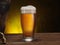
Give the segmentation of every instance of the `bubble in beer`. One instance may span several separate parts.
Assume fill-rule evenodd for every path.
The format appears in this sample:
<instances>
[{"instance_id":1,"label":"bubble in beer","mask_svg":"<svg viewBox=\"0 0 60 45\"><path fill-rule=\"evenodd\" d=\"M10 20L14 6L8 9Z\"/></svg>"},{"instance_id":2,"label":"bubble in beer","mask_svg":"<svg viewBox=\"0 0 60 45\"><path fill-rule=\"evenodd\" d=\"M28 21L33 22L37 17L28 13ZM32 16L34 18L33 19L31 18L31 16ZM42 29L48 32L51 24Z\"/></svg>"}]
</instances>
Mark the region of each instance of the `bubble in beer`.
<instances>
[{"instance_id":1,"label":"bubble in beer","mask_svg":"<svg viewBox=\"0 0 60 45\"><path fill-rule=\"evenodd\" d=\"M21 13L36 13L36 8L34 6L30 5L26 6L22 6L21 9Z\"/></svg>"}]
</instances>

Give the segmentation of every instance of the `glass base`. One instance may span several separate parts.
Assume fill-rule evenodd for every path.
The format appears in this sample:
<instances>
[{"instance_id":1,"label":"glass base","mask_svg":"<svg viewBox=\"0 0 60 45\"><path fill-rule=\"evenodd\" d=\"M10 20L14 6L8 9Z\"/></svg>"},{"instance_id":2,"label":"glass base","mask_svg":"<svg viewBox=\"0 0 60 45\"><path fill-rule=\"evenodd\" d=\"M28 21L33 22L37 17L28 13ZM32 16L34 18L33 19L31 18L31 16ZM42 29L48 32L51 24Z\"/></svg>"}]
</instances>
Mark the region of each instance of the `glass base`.
<instances>
[{"instance_id":1,"label":"glass base","mask_svg":"<svg viewBox=\"0 0 60 45\"><path fill-rule=\"evenodd\" d=\"M25 43L26 42L30 42L33 41L33 38L29 37L28 37L24 38Z\"/></svg>"}]
</instances>

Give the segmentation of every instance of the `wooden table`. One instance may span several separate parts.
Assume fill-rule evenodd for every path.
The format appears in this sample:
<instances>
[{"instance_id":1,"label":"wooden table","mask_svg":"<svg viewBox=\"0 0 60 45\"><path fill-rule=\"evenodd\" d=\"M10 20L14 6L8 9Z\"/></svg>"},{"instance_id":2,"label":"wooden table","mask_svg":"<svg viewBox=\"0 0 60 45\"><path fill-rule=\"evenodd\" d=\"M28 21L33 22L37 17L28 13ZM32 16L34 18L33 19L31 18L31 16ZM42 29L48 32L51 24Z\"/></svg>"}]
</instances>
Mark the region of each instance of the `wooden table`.
<instances>
[{"instance_id":1,"label":"wooden table","mask_svg":"<svg viewBox=\"0 0 60 45\"><path fill-rule=\"evenodd\" d=\"M35 39L37 39L33 42L25 42L21 41L22 37L22 35L6 35L7 40L7 44L4 45L8 45L60 45L60 33L36 33L35 35ZM1 45L2 45L4 44L0 44Z\"/></svg>"}]
</instances>

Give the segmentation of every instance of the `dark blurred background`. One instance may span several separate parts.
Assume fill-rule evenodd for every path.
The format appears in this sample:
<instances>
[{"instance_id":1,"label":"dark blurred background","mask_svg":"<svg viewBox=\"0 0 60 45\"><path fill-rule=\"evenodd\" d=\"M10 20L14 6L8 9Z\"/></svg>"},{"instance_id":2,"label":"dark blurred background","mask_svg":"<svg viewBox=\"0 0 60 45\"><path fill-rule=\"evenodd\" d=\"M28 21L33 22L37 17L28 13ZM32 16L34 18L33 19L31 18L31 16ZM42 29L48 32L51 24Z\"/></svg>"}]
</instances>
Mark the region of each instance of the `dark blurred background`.
<instances>
[{"instance_id":1,"label":"dark blurred background","mask_svg":"<svg viewBox=\"0 0 60 45\"><path fill-rule=\"evenodd\" d=\"M59 8L59 1L57 0L14 0L14 3L15 1L17 5L21 7L21 6L26 5L33 5L37 8L37 12L35 16L36 20L36 24L35 22L36 27L35 28L37 32L60 32L60 21ZM18 3L19 3L19 4L18 5Z\"/></svg>"},{"instance_id":2,"label":"dark blurred background","mask_svg":"<svg viewBox=\"0 0 60 45\"><path fill-rule=\"evenodd\" d=\"M33 5L37 8L37 12L35 16L35 28L36 32L60 32L60 21L59 8L59 1L57 0L12 0L11 5L11 6L10 12L13 12L13 10L19 11L20 13L20 7L26 5Z\"/></svg>"}]
</instances>

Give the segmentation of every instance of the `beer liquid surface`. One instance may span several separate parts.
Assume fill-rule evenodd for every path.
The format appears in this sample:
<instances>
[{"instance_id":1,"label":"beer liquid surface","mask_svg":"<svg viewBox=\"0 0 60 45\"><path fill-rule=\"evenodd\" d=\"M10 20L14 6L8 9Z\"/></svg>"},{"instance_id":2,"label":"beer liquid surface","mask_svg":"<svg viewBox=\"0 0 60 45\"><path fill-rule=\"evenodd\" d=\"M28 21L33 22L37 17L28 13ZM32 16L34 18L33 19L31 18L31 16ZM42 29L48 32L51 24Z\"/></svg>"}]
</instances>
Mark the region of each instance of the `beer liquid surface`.
<instances>
[{"instance_id":1,"label":"beer liquid surface","mask_svg":"<svg viewBox=\"0 0 60 45\"><path fill-rule=\"evenodd\" d=\"M34 15L32 14L23 14L21 15L22 27L24 35L29 36L31 36L33 32L34 22Z\"/></svg>"}]
</instances>

